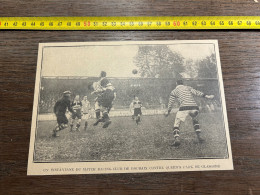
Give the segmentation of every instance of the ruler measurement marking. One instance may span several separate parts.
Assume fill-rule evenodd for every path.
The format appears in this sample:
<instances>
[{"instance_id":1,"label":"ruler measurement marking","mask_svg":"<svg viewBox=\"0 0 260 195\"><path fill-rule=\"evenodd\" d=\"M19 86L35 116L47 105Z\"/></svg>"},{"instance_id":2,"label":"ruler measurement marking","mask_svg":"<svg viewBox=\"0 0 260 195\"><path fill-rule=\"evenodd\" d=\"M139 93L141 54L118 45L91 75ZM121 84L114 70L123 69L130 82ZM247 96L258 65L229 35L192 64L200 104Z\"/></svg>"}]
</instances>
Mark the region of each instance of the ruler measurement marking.
<instances>
[{"instance_id":1,"label":"ruler measurement marking","mask_svg":"<svg viewBox=\"0 0 260 195\"><path fill-rule=\"evenodd\" d=\"M178 29L260 29L260 16L253 16L241 17L237 16L223 17L218 17L152 17L86 17L44 17L21 18L9 17L0 17L0 29L19 29L52 30L125 30L138 29L142 30L159 29L167 29L171 30Z\"/></svg>"}]
</instances>

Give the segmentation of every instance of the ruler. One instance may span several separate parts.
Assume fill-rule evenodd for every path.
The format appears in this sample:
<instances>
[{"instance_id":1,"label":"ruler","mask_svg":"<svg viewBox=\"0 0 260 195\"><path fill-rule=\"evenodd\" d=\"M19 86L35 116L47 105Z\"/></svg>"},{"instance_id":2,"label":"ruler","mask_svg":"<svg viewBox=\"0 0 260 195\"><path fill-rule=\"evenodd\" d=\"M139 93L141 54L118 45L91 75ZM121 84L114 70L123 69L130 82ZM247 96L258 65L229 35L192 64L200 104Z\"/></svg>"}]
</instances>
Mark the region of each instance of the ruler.
<instances>
[{"instance_id":1,"label":"ruler","mask_svg":"<svg viewBox=\"0 0 260 195\"><path fill-rule=\"evenodd\" d=\"M0 30L203 30L226 29L260 29L260 16L175 16L148 16L140 17L142 16L125 17L119 16L121 17L0 17Z\"/></svg>"}]
</instances>

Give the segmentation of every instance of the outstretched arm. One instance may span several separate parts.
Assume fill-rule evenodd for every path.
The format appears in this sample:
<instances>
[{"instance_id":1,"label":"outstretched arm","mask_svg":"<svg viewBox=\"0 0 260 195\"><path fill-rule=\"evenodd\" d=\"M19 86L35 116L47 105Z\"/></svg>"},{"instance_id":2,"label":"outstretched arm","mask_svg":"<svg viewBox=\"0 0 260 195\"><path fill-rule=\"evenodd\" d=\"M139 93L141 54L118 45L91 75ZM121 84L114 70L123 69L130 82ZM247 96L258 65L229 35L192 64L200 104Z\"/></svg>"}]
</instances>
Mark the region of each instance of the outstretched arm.
<instances>
[{"instance_id":1,"label":"outstretched arm","mask_svg":"<svg viewBox=\"0 0 260 195\"><path fill-rule=\"evenodd\" d=\"M190 86L190 90L193 95L201 97L205 97L205 94L204 93L194 89L191 87Z\"/></svg>"},{"instance_id":2,"label":"outstretched arm","mask_svg":"<svg viewBox=\"0 0 260 195\"><path fill-rule=\"evenodd\" d=\"M208 99L213 99L214 97L214 95L207 95L202 92L199 91L192 88L191 89L191 93L195 95L200 97L204 97Z\"/></svg>"}]
</instances>

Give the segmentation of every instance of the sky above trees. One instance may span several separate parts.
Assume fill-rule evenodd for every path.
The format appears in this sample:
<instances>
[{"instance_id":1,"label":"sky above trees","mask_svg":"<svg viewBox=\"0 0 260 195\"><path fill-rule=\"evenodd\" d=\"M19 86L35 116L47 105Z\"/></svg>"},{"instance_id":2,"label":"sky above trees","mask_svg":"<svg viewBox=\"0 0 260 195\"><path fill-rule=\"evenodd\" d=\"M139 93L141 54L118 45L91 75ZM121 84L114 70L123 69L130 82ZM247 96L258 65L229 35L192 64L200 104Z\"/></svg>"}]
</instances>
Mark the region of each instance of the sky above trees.
<instances>
[{"instance_id":1,"label":"sky above trees","mask_svg":"<svg viewBox=\"0 0 260 195\"><path fill-rule=\"evenodd\" d=\"M94 77L99 76L101 70L106 71L109 77L140 77L141 74L133 75L131 70L138 68L136 65L136 60L140 47L137 45L121 45L109 46L105 45L101 46L88 46L74 47L46 47L43 52L42 71L42 76L75 76ZM158 55L162 57L161 62L162 65L176 67L177 71L180 72L186 71L186 67L178 67L178 64L182 63L187 66L186 61L191 61L190 65L194 66L195 62L199 62L214 53L214 44L186 44L180 44L164 45L160 48L157 44ZM165 75L169 72L161 71L161 74ZM165 51L159 54L160 49ZM167 54L168 58L163 54Z\"/></svg>"}]
</instances>

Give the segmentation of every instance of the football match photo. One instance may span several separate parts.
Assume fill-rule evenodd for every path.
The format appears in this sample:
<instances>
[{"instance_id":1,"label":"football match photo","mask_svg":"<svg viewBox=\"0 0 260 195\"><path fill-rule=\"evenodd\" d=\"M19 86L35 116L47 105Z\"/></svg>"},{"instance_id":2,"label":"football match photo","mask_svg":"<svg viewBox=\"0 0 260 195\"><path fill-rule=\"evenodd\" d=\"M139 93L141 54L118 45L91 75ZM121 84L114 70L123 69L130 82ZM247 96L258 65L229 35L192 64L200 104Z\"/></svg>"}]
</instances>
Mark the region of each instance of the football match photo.
<instances>
[{"instance_id":1,"label":"football match photo","mask_svg":"<svg viewBox=\"0 0 260 195\"><path fill-rule=\"evenodd\" d=\"M214 44L186 43L167 44L165 41L164 44L95 44L42 47L41 72L40 72L33 160L35 162L64 162L135 161L179 159L225 159L229 157L226 135L226 128L224 120L222 99L220 91L217 62Z\"/></svg>"}]
</instances>

